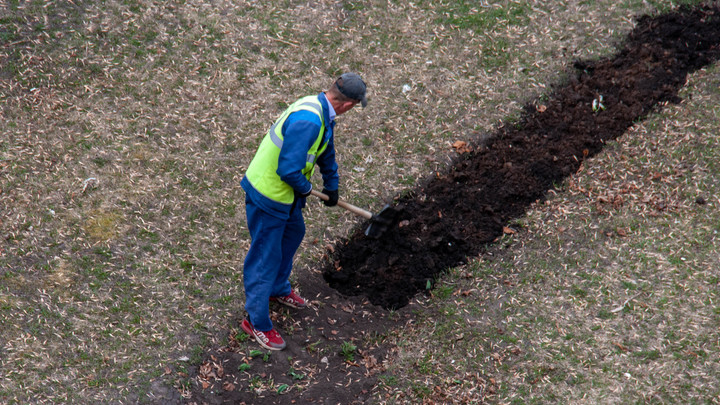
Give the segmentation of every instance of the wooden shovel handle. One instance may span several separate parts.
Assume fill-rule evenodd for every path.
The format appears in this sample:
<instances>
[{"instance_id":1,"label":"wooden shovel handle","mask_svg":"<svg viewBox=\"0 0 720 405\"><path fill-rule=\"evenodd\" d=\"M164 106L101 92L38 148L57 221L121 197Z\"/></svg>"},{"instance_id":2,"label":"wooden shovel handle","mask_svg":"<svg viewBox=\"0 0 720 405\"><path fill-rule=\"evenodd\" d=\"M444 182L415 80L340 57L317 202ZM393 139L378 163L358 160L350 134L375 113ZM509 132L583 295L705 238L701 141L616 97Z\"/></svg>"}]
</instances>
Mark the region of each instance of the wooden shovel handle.
<instances>
[{"instance_id":1,"label":"wooden shovel handle","mask_svg":"<svg viewBox=\"0 0 720 405\"><path fill-rule=\"evenodd\" d=\"M337 205L355 214L363 217L367 219L372 219L373 215L372 213L363 209L350 204L339 199ZM329 200L329 196L313 189L311 190L311 194L325 201Z\"/></svg>"}]
</instances>

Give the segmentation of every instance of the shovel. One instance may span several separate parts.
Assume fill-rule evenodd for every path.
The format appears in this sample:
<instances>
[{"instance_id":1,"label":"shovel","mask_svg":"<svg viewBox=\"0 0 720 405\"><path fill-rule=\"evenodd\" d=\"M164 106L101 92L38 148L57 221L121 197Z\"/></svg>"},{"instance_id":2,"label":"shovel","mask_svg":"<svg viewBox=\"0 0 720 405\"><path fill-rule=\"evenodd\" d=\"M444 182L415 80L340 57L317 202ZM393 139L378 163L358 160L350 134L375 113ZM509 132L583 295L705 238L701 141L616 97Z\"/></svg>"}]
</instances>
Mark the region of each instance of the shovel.
<instances>
[{"instance_id":1,"label":"shovel","mask_svg":"<svg viewBox=\"0 0 720 405\"><path fill-rule=\"evenodd\" d=\"M368 211L350 204L339 199L337 205L357 215L365 218L369 220L370 224L365 232L366 236L377 239L383 234L392 223L398 212L387 204L377 215L375 215ZM311 194L325 201L329 200L328 196L313 189Z\"/></svg>"}]
</instances>

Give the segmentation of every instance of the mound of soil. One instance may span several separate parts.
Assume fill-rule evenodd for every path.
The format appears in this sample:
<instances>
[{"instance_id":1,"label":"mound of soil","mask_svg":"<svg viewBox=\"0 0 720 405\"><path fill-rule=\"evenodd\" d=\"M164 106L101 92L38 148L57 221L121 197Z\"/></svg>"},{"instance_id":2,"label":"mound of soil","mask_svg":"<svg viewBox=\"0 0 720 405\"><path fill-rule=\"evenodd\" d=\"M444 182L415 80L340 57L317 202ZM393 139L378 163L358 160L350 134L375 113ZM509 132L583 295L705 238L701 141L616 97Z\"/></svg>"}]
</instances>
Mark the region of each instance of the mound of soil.
<instances>
[{"instance_id":1,"label":"mound of soil","mask_svg":"<svg viewBox=\"0 0 720 405\"><path fill-rule=\"evenodd\" d=\"M474 145L475 152L462 155L446 173L434 173L411 193L396 200L394 204L399 213L393 224L380 239L369 239L363 233L365 223L339 244L323 270L323 279L305 269L298 269L301 291L317 303L297 315L303 318L295 323L284 310L272 309L279 317L273 321L281 330L294 332L285 336L289 346L277 356L255 356L244 352L235 327L228 338L229 344L206 355L204 363L189 370L194 382L187 403L196 404L308 404L363 403L374 383L387 349L380 343L370 347L358 347L353 361L338 354L340 344L400 326L409 312L389 320L390 312L381 308L403 308L416 293L425 290L441 272L477 255L503 233L503 227L510 221L521 216L531 203L543 199L548 190L578 169L582 161L599 152L606 141L616 138L662 102L678 102L678 91L690 73L720 58L720 9L708 7L684 8L658 17L641 17L622 48L614 57L597 61L580 61L573 63L577 73L566 83L558 86L543 104L528 104L520 121L499 129L487 142ZM275 387L302 385L302 389L256 392L254 383L271 380ZM157 401L175 402L169 395ZM252 372L245 371L244 366L251 365Z\"/></svg>"},{"instance_id":2,"label":"mound of soil","mask_svg":"<svg viewBox=\"0 0 720 405\"><path fill-rule=\"evenodd\" d=\"M374 304L393 310L405 306L416 293L427 290L439 273L479 254L485 245L503 234L503 225L523 214L530 204L543 199L548 190L578 169L583 160L599 152L606 141L617 138L661 102L679 102L678 91L684 84L688 74L718 59L720 36L720 16L716 8L684 9L655 18L642 17L620 52L614 58L597 61L578 61L573 64L578 73L565 84L556 88L544 104L528 104L520 122L503 127L484 145L477 145L474 152L463 155L447 173L436 173L411 193L395 202L399 213L392 227L377 240L366 237L360 228L340 244L334 256L324 268L324 279L342 294L365 296Z\"/></svg>"}]
</instances>

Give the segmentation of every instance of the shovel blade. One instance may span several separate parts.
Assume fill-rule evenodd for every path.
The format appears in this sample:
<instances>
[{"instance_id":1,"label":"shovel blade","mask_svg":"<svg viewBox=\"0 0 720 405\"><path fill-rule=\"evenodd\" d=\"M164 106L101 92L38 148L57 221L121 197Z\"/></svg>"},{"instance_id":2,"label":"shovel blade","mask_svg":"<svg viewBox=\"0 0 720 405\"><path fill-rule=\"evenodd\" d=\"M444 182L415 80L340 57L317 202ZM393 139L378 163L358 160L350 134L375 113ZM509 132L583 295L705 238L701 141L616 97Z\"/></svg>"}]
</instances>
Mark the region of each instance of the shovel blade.
<instances>
[{"instance_id":1,"label":"shovel blade","mask_svg":"<svg viewBox=\"0 0 720 405\"><path fill-rule=\"evenodd\" d=\"M371 238L376 239L380 238L385 231L387 230L387 226L384 225L379 223L375 223L371 222L365 232L365 235Z\"/></svg>"},{"instance_id":2,"label":"shovel blade","mask_svg":"<svg viewBox=\"0 0 720 405\"><path fill-rule=\"evenodd\" d=\"M374 215L370 220L370 224L366 230L365 233L366 236L376 239L380 237L387 229L393 222L397 215L397 211L389 206L391 205L386 205L378 214Z\"/></svg>"},{"instance_id":3,"label":"shovel blade","mask_svg":"<svg viewBox=\"0 0 720 405\"><path fill-rule=\"evenodd\" d=\"M384 206L384 207L377 215L373 216L374 223L375 222L383 224L387 226L393 223L393 222L397 216L398 212L388 204Z\"/></svg>"}]
</instances>

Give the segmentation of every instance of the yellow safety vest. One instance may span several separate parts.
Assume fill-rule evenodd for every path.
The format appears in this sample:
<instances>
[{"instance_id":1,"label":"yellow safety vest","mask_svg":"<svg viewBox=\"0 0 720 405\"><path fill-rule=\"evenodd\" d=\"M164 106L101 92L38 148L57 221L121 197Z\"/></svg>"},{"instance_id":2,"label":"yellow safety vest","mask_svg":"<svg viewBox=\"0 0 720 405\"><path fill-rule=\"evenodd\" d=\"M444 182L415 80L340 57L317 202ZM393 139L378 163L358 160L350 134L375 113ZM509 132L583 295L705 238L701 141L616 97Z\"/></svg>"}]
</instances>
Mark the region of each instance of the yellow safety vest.
<instances>
[{"instance_id":1,"label":"yellow safety vest","mask_svg":"<svg viewBox=\"0 0 720 405\"><path fill-rule=\"evenodd\" d=\"M322 106L317 96L308 96L300 99L289 106L275 122L263 139L256 154L250 164L245 176L255 189L269 199L285 204L292 204L294 200L294 191L292 187L280 179L277 173L279 156L284 140L282 129L285 121L291 113L302 110L310 111L320 116L321 128L315 141L308 151L305 165L302 172L309 181L315 169L316 159L323 153L327 146L327 142L323 143L325 128Z\"/></svg>"}]
</instances>

